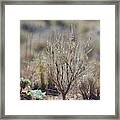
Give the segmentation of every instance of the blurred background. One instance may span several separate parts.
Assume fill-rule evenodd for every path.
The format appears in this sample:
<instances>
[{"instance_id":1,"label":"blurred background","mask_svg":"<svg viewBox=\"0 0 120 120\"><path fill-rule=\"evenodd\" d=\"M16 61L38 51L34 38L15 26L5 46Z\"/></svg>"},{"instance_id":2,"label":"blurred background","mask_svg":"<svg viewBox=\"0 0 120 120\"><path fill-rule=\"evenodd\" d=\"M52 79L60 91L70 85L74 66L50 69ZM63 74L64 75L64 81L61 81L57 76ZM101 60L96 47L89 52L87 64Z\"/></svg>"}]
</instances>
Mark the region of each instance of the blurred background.
<instances>
[{"instance_id":1,"label":"blurred background","mask_svg":"<svg viewBox=\"0 0 120 120\"><path fill-rule=\"evenodd\" d=\"M49 38L49 36L52 32L53 31L59 31L64 33L65 31L69 31L70 27L70 24L75 23L78 25L78 31L77 31L79 35L82 40L86 40L90 38L88 37L91 37L91 39L95 39L96 43L96 58L97 56L99 60L100 48L100 21L98 20L78 20L80 21L74 20L75 21L69 20L56 20L58 21L53 20L49 21L50 20L39 21L41 20L35 21L37 20L21 20L20 25L21 23L20 34L20 42L21 60L22 60L28 57L33 57L33 55L36 55L39 50L42 50L45 46L46 42ZM27 45L27 49L26 47Z\"/></svg>"}]
</instances>

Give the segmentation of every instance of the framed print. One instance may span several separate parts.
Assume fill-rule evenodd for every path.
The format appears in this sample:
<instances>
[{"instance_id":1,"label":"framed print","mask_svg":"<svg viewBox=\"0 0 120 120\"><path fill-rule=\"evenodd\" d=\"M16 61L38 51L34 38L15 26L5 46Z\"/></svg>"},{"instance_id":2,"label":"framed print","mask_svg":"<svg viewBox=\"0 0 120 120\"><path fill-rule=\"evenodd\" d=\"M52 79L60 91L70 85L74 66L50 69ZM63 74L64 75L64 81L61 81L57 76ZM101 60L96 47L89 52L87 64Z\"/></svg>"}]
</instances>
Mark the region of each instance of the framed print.
<instances>
[{"instance_id":1,"label":"framed print","mask_svg":"<svg viewBox=\"0 0 120 120\"><path fill-rule=\"evenodd\" d=\"M4 119L66 119L119 119L119 42L119 1L109 1L38 1L1 1L1 8L2 9L1 16L1 79L1 118Z\"/></svg>"}]
</instances>

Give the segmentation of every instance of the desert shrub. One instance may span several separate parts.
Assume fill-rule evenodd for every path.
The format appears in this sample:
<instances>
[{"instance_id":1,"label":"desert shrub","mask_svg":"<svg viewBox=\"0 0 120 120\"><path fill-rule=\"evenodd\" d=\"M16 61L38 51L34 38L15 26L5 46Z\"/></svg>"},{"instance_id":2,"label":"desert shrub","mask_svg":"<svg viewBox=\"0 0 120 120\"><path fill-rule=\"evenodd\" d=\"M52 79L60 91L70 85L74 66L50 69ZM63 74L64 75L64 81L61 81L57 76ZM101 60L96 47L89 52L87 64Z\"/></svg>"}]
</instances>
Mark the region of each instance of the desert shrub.
<instances>
[{"instance_id":1,"label":"desert shrub","mask_svg":"<svg viewBox=\"0 0 120 120\"><path fill-rule=\"evenodd\" d=\"M99 100L100 98L100 67L99 62L95 61L91 62L90 62L87 67L89 68L87 69L89 69L87 74L82 76L80 80L80 82L79 89L83 97L83 99L94 99Z\"/></svg>"},{"instance_id":2,"label":"desert shrub","mask_svg":"<svg viewBox=\"0 0 120 120\"><path fill-rule=\"evenodd\" d=\"M26 86L31 86L31 80L27 79L22 79L20 83L20 87L24 89Z\"/></svg>"}]
</instances>

